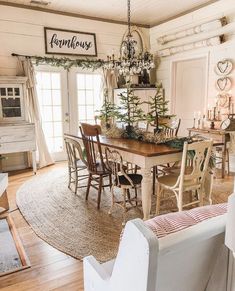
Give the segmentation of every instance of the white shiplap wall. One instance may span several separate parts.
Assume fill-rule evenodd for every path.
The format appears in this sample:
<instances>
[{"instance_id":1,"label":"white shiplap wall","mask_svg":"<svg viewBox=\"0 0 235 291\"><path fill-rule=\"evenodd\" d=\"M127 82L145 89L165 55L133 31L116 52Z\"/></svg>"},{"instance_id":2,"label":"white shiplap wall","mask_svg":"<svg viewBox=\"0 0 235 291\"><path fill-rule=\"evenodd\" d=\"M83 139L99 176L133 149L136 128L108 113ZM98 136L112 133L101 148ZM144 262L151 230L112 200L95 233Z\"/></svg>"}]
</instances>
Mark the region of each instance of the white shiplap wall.
<instances>
[{"instance_id":1,"label":"white shiplap wall","mask_svg":"<svg viewBox=\"0 0 235 291\"><path fill-rule=\"evenodd\" d=\"M106 55L113 53L118 54L123 35L126 31L126 25L117 24L97 21L60 15L36 11L0 5L0 75L13 75L17 74L17 59L11 56L12 53L43 56L45 51L44 46L44 26L58 28L96 33L97 46L98 52L98 58L106 58ZM8 170L20 168L24 167L25 161L24 155L20 154L9 155L9 159L3 162L4 169ZM149 29L141 28L146 40L146 44L149 45Z\"/></svg>"},{"instance_id":2,"label":"white shiplap wall","mask_svg":"<svg viewBox=\"0 0 235 291\"><path fill-rule=\"evenodd\" d=\"M157 80L161 80L166 91L167 98L171 101L172 90L171 85L172 75L171 68L172 62L178 59L185 59L200 55L204 55L208 57L208 86L205 104L211 103L215 98L218 93L215 87L215 83L218 78L214 71L216 63L222 59L228 58L233 60L234 64L234 69L230 75L233 81L232 92L233 98L235 103L235 0L220 0L220 1L198 10L183 16L150 29L150 44L152 53L156 53L158 50L166 47L162 46L157 43L157 38L163 35L172 33L193 27L214 19L217 19L226 16L228 20L229 24L218 30L222 34L224 33L226 37L226 42L218 46L196 49L186 52L173 55L169 57L162 58L157 71ZM172 46L185 44L186 40L179 40L166 44ZM235 171L235 155L232 158L232 170ZM196 36L190 37L190 41L197 40L198 35L194 35ZM205 38L209 37L211 33L204 33Z\"/></svg>"},{"instance_id":3,"label":"white shiplap wall","mask_svg":"<svg viewBox=\"0 0 235 291\"><path fill-rule=\"evenodd\" d=\"M111 54L113 50L116 55L119 51L121 41L127 26L118 24L104 22L85 19L66 16L42 12L24 9L5 6L0 6L0 37L1 41L0 50L0 75L14 75L16 71L16 59L11 57L11 53L14 52L19 54L38 55L44 55L44 36L43 27L45 26L58 28L96 33L98 53L98 58L106 58L106 54ZM149 30L142 27L141 29L146 37L146 43L149 44Z\"/></svg>"}]
</instances>

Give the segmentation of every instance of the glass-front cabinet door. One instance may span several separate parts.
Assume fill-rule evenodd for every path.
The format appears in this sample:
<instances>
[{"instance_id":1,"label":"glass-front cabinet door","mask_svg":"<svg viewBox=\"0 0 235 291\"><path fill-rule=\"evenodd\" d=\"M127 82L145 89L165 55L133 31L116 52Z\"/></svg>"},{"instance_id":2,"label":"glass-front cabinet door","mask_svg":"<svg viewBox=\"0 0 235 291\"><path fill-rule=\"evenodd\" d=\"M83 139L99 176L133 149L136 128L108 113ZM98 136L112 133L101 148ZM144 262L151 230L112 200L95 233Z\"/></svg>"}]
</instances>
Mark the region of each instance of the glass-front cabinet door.
<instances>
[{"instance_id":1,"label":"glass-front cabinet door","mask_svg":"<svg viewBox=\"0 0 235 291\"><path fill-rule=\"evenodd\" d=\"M0 122L13 122L18 121L25 120L24 101L24 83L25 79L15 77L14 79L0 79L0 118ZM5 83L1 82L1 81L5 81Z\"/></svg>"}]
</instances>

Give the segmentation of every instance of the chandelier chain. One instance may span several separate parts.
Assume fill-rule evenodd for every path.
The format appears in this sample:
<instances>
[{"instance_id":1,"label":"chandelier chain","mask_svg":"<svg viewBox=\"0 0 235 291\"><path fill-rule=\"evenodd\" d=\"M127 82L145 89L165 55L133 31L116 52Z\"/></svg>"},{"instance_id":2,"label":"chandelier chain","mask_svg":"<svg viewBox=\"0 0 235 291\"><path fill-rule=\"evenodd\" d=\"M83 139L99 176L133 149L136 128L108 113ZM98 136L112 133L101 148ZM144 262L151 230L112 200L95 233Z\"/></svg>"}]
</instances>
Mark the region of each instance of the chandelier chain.
<instances>
[{"instance_id":1,"label":"chandelier chain","mask_svg":"<svg viewBox=\"0 0 235 291\"><path fill-rule=\"evenodd\" d=\"M131 36L131 6L129 5L131 5L130 1L132 0L127 0L128 13L127 17L128 21L128 35Z\"/></svg>"}]
</instances>

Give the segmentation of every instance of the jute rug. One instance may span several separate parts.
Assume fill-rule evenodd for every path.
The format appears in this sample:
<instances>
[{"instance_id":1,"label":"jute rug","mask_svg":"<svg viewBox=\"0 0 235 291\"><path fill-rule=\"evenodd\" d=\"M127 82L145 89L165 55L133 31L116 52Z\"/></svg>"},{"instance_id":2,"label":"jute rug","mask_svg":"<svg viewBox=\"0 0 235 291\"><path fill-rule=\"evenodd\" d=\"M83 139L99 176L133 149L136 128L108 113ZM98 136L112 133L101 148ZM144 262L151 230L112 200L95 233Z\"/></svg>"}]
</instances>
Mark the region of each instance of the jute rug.
<instances>
[{"instance_id":1,"label":"jute rug","mask_svg":"<svg viewBox=\"0 0 235 291\"><path fill-rule=\"evenodd\" d=\"M76 258L81 259L89 255L93 255L101 262L109 260L115 257L118 249L120 234L122 230L122 208L115 206L112 215L107 214L111 204L109 188L102 193L101 204L101 209L97 211L97 191L92 189L88 201L85 201L85 188L80 188L76 196L67 186L67 168L62 168L50 172L46 174L36 176L27 182L18 190L16 199L18 207L26 220L38 236L54 247ZM142 215L139 211L132 209L128 215L128 220Z\"/></svg>"},{"instance_id":2,"label":"jute rug","mask_svg":"<svg viewBox=\"0 0 235 291\"><path fill-rule=\"evenodd\" d=\"M27 221L38 236L54 247L76 258L81 259L89 255L95 256L101 262L109 260L115 257L117 253L119 243L119 239L122 228L122 211L120 207L116 206L111 216L107 214L111 204L110 197L110 193L108 189L102 193L101 209L97 211L97 192L94 190L91 191L88 201L85 201L85 188L79 189L78 196L67 188L67 168L61 168L42 175L38 175L25 183L17 192L17 203L21 212ZM233 177L225 181L217 178L214 182L213 195L213 203L221 203L227 201L228 195L232 193L233 181ZM175 211L175 201L170 201L162 207L163 213ZM128 219L132 219L138 217L142 217L140 211L132 209L128 215ZM152 198L153 202L157 198Z\"/></svg>"}]
</instances>

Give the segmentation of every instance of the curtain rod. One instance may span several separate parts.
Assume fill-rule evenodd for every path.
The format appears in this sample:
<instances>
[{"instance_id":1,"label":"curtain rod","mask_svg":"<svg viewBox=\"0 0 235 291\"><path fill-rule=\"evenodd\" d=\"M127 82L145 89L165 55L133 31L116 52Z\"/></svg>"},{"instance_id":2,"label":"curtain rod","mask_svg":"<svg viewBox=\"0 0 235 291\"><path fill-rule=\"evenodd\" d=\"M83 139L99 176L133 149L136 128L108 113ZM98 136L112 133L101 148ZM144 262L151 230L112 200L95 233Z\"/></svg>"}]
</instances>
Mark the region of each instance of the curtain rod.
<instances>
[{"instance_id":1,"label":"curtain rod","mask_svg":"<svg viewBox=\"0 0 235 291\"><path fill-rule=\"evenodd\" d=\"M69 69L73 66L77 67L81 67L83 69L94 69L92 70L98 69L103 67L105 63L105 61L101 59L88 59L90 58L83 59L79 58L75 59L71 59L67 57L63 57L47 56L42 56L44 57L38 56L32 56L20 54L12 53L11 56L18 57L24 57L29 59L33 59L34 62L35 60L36 65L43 64L47 64L58 67L60 66L64 68L65 69Z\"/></svg>"},{"instance_id":2,"label":"curtain rod","mask_svg":"<svg viewBox=\"0 0 235 291\"><path fill-rule=\"evenodd\" d=\"M14 53L12 53L11 56L15 56L18 57L19 56L29 58L34 58L34 56L23 55Z\"/></svg>"}]
</instances>

